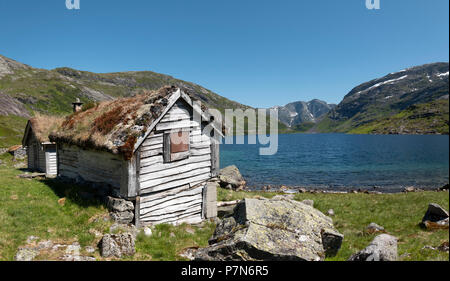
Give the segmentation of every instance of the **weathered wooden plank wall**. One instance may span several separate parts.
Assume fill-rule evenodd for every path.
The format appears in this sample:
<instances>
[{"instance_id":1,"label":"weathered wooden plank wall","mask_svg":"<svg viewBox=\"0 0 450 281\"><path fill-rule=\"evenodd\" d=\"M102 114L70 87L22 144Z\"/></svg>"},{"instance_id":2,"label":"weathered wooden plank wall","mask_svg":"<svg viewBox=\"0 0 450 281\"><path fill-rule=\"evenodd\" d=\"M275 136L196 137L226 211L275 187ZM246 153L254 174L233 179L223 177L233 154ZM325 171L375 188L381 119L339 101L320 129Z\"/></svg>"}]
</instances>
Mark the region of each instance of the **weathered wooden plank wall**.
<instances>
[{"instance_id":1,"label":"weathered wooden plank wall","mask_svg":"<svg viewBox=\"0 0 450 281\"><path fill-rule=\"evenodd\" d=\"M110 185L120 190L121 172L124 161L120 156L105 152L90 150L85 150L77 146L64 144L59 144L58 148L59 172L60 176L66 177L74 179L80 177L86 181L97 183L105 183Z\"/></svg>"},{"instance_id":2,"label":"weathered wooden plank wall","mask_svg":"<svg viewBox=\"0 0 450 281\"><path fill-rule=\"evenodd\" d=\"M192 120L192 109L180 99L160 121L142 144L140 148L139 182L140 188L140 200L139 221L141 225L163 223L179 223L184 222L195 223L202 221L202 194L205 182L211 178L211 142L210 137L202 134L201 125ZM173 129L181 129L190 131L190 154L188 158L173 162L165 163L163 155L164 146L163 137L164 132Z\"/></svg>"}]
</instances>

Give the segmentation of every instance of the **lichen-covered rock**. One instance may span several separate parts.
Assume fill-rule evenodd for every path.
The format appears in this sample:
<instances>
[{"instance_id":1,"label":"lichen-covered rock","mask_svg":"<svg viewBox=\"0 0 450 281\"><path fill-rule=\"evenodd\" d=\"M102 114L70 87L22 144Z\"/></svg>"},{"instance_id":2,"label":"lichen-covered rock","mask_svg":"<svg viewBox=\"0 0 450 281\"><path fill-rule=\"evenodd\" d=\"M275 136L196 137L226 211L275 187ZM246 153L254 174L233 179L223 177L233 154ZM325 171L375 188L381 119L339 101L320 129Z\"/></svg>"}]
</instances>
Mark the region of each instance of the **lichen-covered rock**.
<instances>
[{"instance_id":1,"label":"lichen-covered rock","mask_svg":"<svg viewBox=\"0 0 450 281\"><path fill-rule=\"evenodd\" d=\"M133 202L123 199L122 199L109 196L107 198L107 206L110 212L110 215L113 220L119 223L123 224L127 224L132 222L134 218L134 206Z\"/></svg>"},{"instance_id":2,"label":"lichen-covered rock","mask_svg":"<svg viewBox=\"0 0 450 281\"><path fill-rule=\"evenodd\" d=\"M134 210L134 206L132 202L124 199L116 198L109 196L108 195L107 201L107 205L108 209L112 212L117 212L132 211Z\"/></svg>"},{"instance_id":3,"label":"lichen-covered rock","mask_svg":"<svg viewBox=\"0 0 450 281\"><path fill-rule=\"evenodd\" d=\"M119 258L125 255L130 256L135 255L135 237L130 233L123 233L119 234L105 234L100 242L100 252L103 257L115 257Z\"/></svg>"},{"instance_id":4,"label":"lichen-covered rock","mask_svg":"<svg viewBox=\"0 0 450 281\"><path fill-rule=\"evenodd\" d=\"M285 198L280 200L245 199L238 203L232 216L224 218L218 225L212 237L209 241L210 246L198 250L195 256L196 260L297 260L316 261L323 260L326 255L332 255L336 254L341 245L343 237L334 227L331 219L312 207L296 201Z\"/></svg>"},{"instance_id":5,"label":"lichen-covered rock","mask_svg":"<svg viewBox=\"0 0 450 281\"><path fill-rule=\"evenodd\" d=\"M353 255L349 258L349 261L395 261L398 259L397 246L397 238L393 236L386 234L381 234L376 236L373 241L369 245L369 246L357 253Z\"/></svg>"},{"instance_id":6,"label":"lichen-covered rock","mask_svg":"<svg viewBox=\"0 0 450 281\"><path fill-rule=\"evenodd\" d=\"M14 258L14 260L19 261L32 261L39 253L40 252L35 249L27 248L19 248L19 249Z\"/></svg>"},{"instance_id":7,"label":"lichen-covered rock","mask_svg":"<svg viewBox=\"0 0 450 281\"><path fill-rule=\"evenodd\" d=\"M123 212L111 212L110 215L113 220L118 223L123 224L127 224L132 222L134 218L134 212L130 211L125 211Z\"/></svg>"},{"instance_id":8,"label":"lichen-covered rock","mask_svg":"<svg viewBox=\"0 0 450 281\"><path fill-rule=\"evenodd\" d=\"M219 177L218 175L219 181L219 183L221 187L234 190L240 190L244 188L246 183L239 170L235 165L231 165L220 170Z\"/></svg>"}]
</instances>

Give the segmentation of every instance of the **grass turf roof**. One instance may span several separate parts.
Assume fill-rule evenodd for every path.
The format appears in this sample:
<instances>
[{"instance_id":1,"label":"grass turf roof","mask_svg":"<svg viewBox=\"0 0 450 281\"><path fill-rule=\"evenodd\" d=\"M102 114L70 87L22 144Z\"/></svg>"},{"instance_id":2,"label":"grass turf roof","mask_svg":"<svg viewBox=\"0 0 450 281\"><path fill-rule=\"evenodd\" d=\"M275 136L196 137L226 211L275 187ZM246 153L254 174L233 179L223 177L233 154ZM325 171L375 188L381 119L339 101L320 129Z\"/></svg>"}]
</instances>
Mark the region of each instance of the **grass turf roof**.
<instances>
[{"instance_id":1,"label":"grass turf roof","mask_svg":"<svg viewBox=\"0 0 450 281\"><path fill-rule=\"evenodd\" d=\"M177 88L168 86L155 91L149 91L145 90L142 94L131 97L101 102L81 111L72 114L66 117L59 128L51 133L49 137L51 141L77 145L81 147L107 151L116 154L123 154L126 160L131 158L137 138L146 132L149 125L161 115L168 103L169 97L176 92Z\"/></svg>"},{"instance_id":2,"label":"grass turf roof","mask_svg":"<svg viewBox=\"0 0 450 281\"><path fill-rule=\"evenodd\" d=\"M50 132L58 128L64 120L64 118L56 116L54 116L42 115L37 113L34 117L29 120L32 130L35 136L40 143L50 142L49 137Z\"/></svg>"}]
</instances>

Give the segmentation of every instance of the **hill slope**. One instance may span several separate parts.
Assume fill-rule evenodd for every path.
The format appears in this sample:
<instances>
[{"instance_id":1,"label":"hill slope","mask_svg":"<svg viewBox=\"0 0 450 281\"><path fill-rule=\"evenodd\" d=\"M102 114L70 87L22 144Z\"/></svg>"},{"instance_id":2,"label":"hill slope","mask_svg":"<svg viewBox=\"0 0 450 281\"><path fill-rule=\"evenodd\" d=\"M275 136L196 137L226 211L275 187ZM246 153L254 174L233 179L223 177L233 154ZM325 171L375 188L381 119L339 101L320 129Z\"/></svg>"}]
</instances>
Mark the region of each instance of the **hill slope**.
<instances>
[{"instance_id":1,"label":"hill slope","mask_svg":"<svg viewBox=\"0 0 450 281\"><path fill-rule=\"evenodd\" d=\"M27 120L35 112L54 115L67 114L71 112L71 103L77 98L86 103L97 101L108 100L123 96L130 96L139 93L143 90L154 90L166 85L174 85L185 89L195 98L199 100L208 107L215 108L223 112L224 108L240 108L245 109L249 107L227 99L197 84L180 80L170 76L149 71L143 71L108 73L100 74L68 68L59 68L51 70L40 69L31 67L0 55L0 147L19 143Z\"/></svg>"},{"instance_id":2,"label":"hill slope","mask_svg":"<svg viewBox=\"0 0 450 281\"><path fill-rule=\"evenodd\" d=\"M350 91L339 105L330 111L326 116L314 129L320 132L348 132L383 133L448 133L448 112L436 111L434 102L440 99L439 106L440 110L448 106L449 76L449 63L434 63L410 68L361 84ZM423 104L421 113L415 118L411 118L407 130L401 128L407 125L396 122L386 122L396 114L407 115L407 111L413 110L411 106ZM434 115L432 122L445 124L442 126L428 128L429 122L423 119L429 118ZM369 130L378 123L382 124L383 129Z\"/></svg>"}]
</instances>

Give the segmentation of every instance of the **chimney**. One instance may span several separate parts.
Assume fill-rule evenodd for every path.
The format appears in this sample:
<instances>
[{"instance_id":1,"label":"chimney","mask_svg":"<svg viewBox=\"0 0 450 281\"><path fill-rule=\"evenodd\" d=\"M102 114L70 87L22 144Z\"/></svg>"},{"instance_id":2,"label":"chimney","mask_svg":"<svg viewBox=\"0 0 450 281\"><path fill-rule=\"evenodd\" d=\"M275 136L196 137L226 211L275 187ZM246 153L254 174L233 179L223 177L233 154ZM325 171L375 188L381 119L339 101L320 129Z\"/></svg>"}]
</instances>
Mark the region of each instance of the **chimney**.
<instances>
[{"instance_id":1,"label":"chimney","mask_svg":"<svg viewBox=\"0 0 450 281\"><path fill-rule=\"evenodd\" d=\"M72 103L73 109L74 114L75 112L79 112L82 108L83 103L79 101L81 100L78 97L75 102Z\"/></svg>"}]
</instances>

